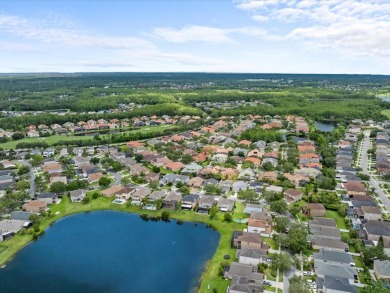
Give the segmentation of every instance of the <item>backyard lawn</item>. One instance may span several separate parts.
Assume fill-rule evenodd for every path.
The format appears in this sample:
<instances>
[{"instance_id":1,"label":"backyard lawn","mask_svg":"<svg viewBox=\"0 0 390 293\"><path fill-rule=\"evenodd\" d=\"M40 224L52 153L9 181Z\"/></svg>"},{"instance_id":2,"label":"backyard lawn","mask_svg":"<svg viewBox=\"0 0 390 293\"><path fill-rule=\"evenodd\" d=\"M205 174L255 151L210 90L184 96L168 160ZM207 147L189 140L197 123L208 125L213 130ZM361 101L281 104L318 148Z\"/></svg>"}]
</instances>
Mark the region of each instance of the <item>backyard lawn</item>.
<instances>
[{"instance_id":1,"label":"backyard lawn","mask_svg":"<svg viewBox=\"0 0 390 293\"><path fill-rule=\"evenodd\" d=\"M344 219L337 211L327 210L326 213L325 217L328 218L332 218L336 220L336 224L339 229L347 229Z\"/></svg>"}]
</instances>

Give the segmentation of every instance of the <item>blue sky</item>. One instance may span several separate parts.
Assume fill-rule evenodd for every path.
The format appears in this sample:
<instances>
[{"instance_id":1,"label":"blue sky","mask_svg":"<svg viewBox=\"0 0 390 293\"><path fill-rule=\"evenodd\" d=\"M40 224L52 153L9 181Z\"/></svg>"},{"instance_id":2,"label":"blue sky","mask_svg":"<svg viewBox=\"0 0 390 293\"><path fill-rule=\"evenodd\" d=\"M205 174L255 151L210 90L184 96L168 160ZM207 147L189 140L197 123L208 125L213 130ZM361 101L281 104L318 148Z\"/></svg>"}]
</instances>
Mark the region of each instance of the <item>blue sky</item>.
<instances>
[{"instance_id":1,"label":"blue sky","mask_svg":"<svg viewBox=\"0 0 390 293\"><path fill-rule=\"evenodd\" d=\"M10 1L0 0L0 72L48 72L113 71L181 71L225 72L314 73L357 73L390 74L390 2L386 0L168 0L82 0Z\"/></svg>"}]
</instances>

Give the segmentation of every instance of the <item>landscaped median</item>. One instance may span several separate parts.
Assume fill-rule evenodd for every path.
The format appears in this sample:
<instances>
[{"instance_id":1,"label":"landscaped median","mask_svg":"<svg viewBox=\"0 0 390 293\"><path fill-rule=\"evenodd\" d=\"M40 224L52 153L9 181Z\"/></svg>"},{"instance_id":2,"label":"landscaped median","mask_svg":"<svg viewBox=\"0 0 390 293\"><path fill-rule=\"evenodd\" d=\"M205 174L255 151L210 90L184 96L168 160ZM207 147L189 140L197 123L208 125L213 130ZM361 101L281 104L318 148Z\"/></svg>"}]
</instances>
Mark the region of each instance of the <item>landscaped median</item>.
<instances>
[{"instance_id":1,"label":"landscaped median","mask_svg":"<svg viewBox=\"0 0 390 293\"><path fill-rule=\"evenodd\" d=\"M220 262L224 260L224 255L230 255L230 259L234 261L236 250L231 248L230 241L232 234L234 230L243 230L246 225L234 222L223 222L223 216L220 212L218 219L211 220L208 215L203 215L190 211L176 210L178 211L170 211L170 218L186 221L196 222L200 222L208 224L219 231L221 236L217 250L214 256L209 262L202 275L201 283L199 292L213 292L214 287L219 292L226 292L229 281L223 279L219 274ZM90 201L88 204L76 203L72 203L68 197L64 197L60 204L50 205L51 216L44 217L40 225L41 231L46 229L50 225L61 218L76 213L100 210L114 210L141 214L156 215L160 216L162 211L153 211L141 209L137 206L118 205L112 203L112 198L108 198L100 197L93 200L90 194ZM4 264L21 249L33 239L33 235L19 233L10 240L0 243L0 264Z\"/></svg>"}]
</instances>

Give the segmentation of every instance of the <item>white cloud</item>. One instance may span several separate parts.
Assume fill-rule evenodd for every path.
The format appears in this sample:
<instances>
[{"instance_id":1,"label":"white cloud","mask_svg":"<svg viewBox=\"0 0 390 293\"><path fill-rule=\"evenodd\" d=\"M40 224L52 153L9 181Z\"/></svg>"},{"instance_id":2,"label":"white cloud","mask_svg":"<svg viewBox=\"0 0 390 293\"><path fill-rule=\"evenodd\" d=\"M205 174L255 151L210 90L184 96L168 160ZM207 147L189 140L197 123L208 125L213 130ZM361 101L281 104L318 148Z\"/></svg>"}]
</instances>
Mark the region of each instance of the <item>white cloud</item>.
<instances>
[{"instance_id":1,"label":"white cloud","mask_svg":"<svg viewBox=\"0 0 390 293\"><path fill-rule=\"evenodd\" d=\"M282 36L274 36L273 40L293 40L297 42L301 42L310 47L338 49L353 55L363 56L390 57L390 3L386 0L331 0L325 1L303 0L290 1L286 0L241 0L235 2L238 8L249 12L253 20L258 20L262 21L266 19L276 21L282 23L278 27L287 32ZM282 25L289 22L288 26ZM271 39L270 35L267 39Z\"/></svg>"},{"instance_id":2,"label":"white cloud","mask_svg":"<svg viewBox=\"0 0 390 293\"><path fill-rule=\"evenodd\" d=\"M176 29L167 27L163 27L154 29L152 33L154 37L163 39L170 42L176 43L199 42L209 43L213 44L226 43L234 42L228 35L228 32L223 29L213 27L199 26L194 25L192 26L187 26L181 29Z\"/></svg>"},{"instance_id":3,"label":"white cloud","mask_svg":"<svg viewBox=\"0 0 390 293\"><path fill-rule=\"evenodd\" d=\"M259 22L265 22L269 20L269 17L268 16L260 15L255 15L251 17L253 18L252 19Z\"/></svg>"},{"instance_id":4,"label":"white cloud","mask_svg":"<svg viewBox=\"0 0 390 293\"><path fill-rule=\"evenodd\" d=\"M139 47L146 47L153 45L149 42L140 38L124 37L117 37L105 36L75 27L73 23L64 21L66 20L51 17L40 21L28 19L17 16L0 14L0 31L8 33L12 35L40 41L46 43L59 43L63 45L74 47L95 47L109 49L129 49Z\"/></svg>"}]
</instances>

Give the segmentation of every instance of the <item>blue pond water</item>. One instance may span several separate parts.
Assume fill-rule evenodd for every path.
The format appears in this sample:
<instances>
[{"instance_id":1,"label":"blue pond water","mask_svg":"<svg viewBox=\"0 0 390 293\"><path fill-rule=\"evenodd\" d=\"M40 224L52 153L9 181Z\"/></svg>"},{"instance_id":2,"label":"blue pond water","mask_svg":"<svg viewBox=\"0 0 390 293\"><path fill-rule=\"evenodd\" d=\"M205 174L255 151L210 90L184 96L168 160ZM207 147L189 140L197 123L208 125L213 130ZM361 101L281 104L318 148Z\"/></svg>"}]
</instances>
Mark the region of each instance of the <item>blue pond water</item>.
<instances>
[{"instance_id":1,"label":"blue pond water","mask_svg":"<svg viewBox=\"0 0 390 293\"><path fill-rule=\"evenodd\" d=\"M315 122L316 126L317 129L324 132L329 132L333 131L334 127L335 127L333 123L319 122Z\"/></svg>"},{"instance_id":2,"label":"blue pond water","mask_svg":"<svg viewBox=\"0 0 390 293\"><path fill-rule=\"evenodd\" d=\"M191 292L198 284L199 279L206 263L214 255L219 239L219 233L202 224L186 223L179 225L174 221L170 223L158 222L145 222L136 215L125 213L109 211L101 211L72 215L57 222L44 233L38 240L31 243L17 254L14 258L4 269L0 269L0 292L36 293L54 292L58 293L83 292L162 292L177 293Z\"/></svg>"}]
</instances>

